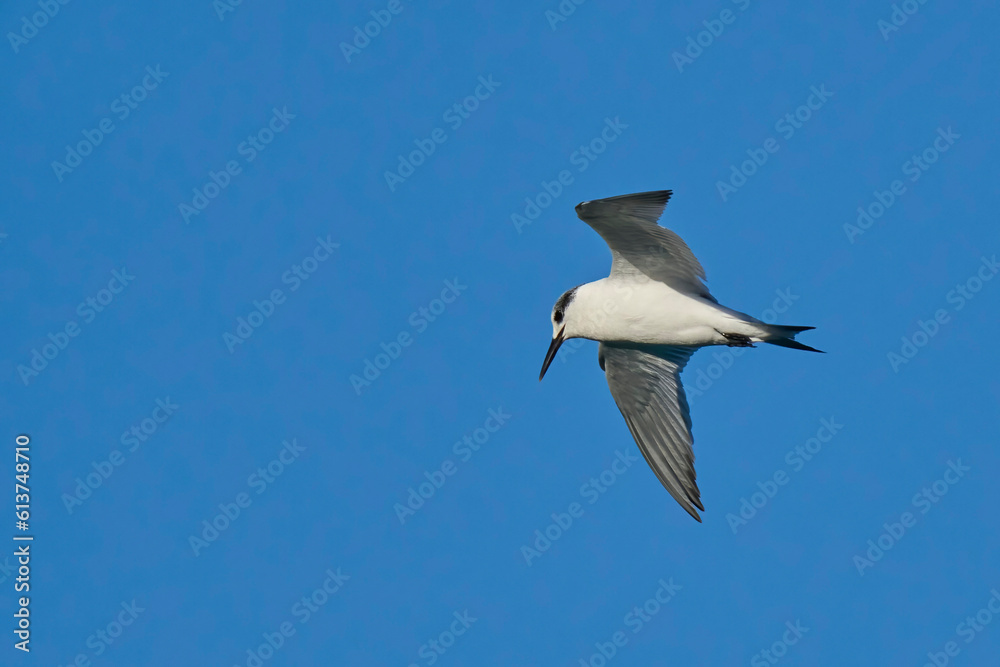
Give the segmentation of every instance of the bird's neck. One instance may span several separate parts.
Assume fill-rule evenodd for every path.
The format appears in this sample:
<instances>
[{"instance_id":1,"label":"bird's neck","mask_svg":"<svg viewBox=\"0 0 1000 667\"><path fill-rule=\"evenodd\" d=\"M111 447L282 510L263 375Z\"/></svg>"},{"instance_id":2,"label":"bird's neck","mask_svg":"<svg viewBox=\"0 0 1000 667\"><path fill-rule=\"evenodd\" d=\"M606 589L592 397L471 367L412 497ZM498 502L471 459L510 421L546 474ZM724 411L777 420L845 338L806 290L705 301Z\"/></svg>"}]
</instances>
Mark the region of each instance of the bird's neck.
<instances>
[{"instance_id":1,"label":"bird's neck","mask_svg":"<svg viewBox=\"0 0 1000 667\"><path fill-rule=\"evenodd\" d=\"M569 337L577 337L600 341L614 338L611 329L616 321L614 315L618 308L621 296L607 278L578 286L572 305L573 313L572 326L567 333Z\"/></svg>"}]
</instances>

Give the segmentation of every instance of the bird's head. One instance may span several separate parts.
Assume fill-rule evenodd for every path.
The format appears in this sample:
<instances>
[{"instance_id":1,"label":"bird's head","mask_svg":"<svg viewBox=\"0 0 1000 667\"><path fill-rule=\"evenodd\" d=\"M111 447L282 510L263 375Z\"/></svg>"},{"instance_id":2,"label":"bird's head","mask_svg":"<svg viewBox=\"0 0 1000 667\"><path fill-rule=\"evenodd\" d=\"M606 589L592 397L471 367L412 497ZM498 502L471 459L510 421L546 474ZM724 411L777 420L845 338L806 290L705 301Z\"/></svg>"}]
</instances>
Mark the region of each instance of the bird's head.
<instances>
[{"instance_id":1,"label":"bird's head","mask_svg":"<svg viewBox=\"0 0 1000 667\"><path fill-rule=\"evenodd\" d=\"M578 287L574 287L561 295L554 305L551 315L551 320L553 328L553 336L539 376L540 381L544 376L549 366L555 357L559 348L566 339L575 337L571 325L573 321L573 303Z\"/></svg>"}]
</instances>

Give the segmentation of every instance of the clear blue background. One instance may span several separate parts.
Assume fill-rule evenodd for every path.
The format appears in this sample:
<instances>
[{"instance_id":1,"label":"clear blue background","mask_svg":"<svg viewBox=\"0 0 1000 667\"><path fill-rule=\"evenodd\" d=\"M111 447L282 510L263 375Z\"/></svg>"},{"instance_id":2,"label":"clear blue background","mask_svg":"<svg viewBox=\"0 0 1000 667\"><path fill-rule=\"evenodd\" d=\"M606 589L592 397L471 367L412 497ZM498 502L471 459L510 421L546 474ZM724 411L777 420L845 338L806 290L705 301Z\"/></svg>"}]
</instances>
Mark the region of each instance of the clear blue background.
<instances>
[{"instance_id":1,"label":"clear blue background","mask_svg":"<svg viewBox=\"0 0 1000 667\"><path fill-rule=\"evenodd\" d=\"M958 312L946 296L1000 250L997 225L998 20L993 2L928 2L885 40L877 24L892 14L891 3L696 2L586 3L553 29L545 15L558 4L410 3L348 63L339 46L386 4L245 2L220 19L212 3L69 3L15 53L8 38L39 5L21 0L0 9L3 159L0 231L3 493L13 536L14 436L31 434L32 653L20 653L5 630L2 664L68 664L82 653L96 665L238 665L286 620L297 630L265 665L427 665L420 646L448 630L455 611L478 619L438 661L439 665L579 665L620 630L628 637L609 665L748 664L798 620L807 630L781 664L921 664L952 640L962 649L954 664L993 665L1000 653L1000 617L967 644L955 628L1000 589L996 338L1000 280L990 282ZM823 356L766 346L741 356L692 406L704 524L690 520L640 460L591 506L579 488L635 446L607 390L593 343L565 348L542 384L535 379L549 339L551 303L567 288L607 275L608 250L571 208L582 200L668 187L676 193L661 221L683 236L705 267L720 302L758 316L786 289L798 297L780 322L818 327L801 340L829 352ZM948 126L961 137L866 233L849 243L844 227ZM136 279L26 386L18 371L123 266ZM63 502L67 495L167 396L181 407L71 514ZM403 525L392 508L448 458L458 471ZM116 129L60 183L50 165L107 116ZM277 287L288 299L232 354L222 337ZM918 522L862 577L853 559L907 510ZM781 148L725 202L716 184L770 136ZM726 517L779 469L791 480L735 535ZM187 225L177 209L232 159L243 171ZM188 540L242 491L254 502L197 557ZM520 550L574 501L585 513L529 567ZM942 307L951 318L897 374L886 358ZM448 139L392 192L384 175L438 127ZM910 500L959 458L971 470L924 516ZM574 181L520 234L510 219L566 168ZM110 105L158 64L169 75L127 119L118 121ZM294 293L280 278L328 235L340 248ZM349 380L403 331L414 340L360 395ZM736 19L681 72L671 57L728 7ZM624 625L625 614L654 595L661 577L682 587L637 635ZM781 138L774 125L822 84L835 94L790 138ZM350 579L303 625L290 610L338 567ZM86 643L133 598L145 610L101 656ZM797 473L784 458L831 417L845 427ZM304 450L261 495L247 479L294 437ZM465 463L451 449L499 407L512 417ZM252 163L237 148L267 123L275 106L296 116ZM570 162L572 153L598 136L607 117L628 126L583 173ZM420 334L409 320L455 278L468 289ZM491 75L501 85L455 130L441 116ZM16 606L12 575L0 574L5 628ZM684 377L710 371L717 348L698 352Z\"/></svg>"}]
</instances>

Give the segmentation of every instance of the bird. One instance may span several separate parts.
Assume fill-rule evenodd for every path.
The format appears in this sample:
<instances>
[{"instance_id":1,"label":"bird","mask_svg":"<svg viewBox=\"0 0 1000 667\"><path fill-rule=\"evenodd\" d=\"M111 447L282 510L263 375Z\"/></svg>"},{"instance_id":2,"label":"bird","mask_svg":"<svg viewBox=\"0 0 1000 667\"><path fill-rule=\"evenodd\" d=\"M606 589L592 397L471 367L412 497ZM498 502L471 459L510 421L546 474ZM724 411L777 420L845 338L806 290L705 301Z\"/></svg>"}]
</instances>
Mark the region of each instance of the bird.
<instances>
[{"instance_id":1,"label":"bird","mask_svg":"<svg viewBox=\"0 0 1000 667\"><path fill-rule=\"evenodd\" d=\"M609 277L572 288L559 297L551 311L552 338L539 375L541 381L564 341L579 337L599 342L598 359L613 398L645 460L670 495L698 522L703 521L697 510L705 511L696 481L690 412L680 375L695 350L707 346L754 347L757 342L813 352L823 352L794 340L796 334L816 327L770 324L719 304L706 287L704 269L681 237L657 223L673 193L669 189L585 201L574 207L578 216L599 234L611 249L612 261Z\"/></svg>"}]
</instances>

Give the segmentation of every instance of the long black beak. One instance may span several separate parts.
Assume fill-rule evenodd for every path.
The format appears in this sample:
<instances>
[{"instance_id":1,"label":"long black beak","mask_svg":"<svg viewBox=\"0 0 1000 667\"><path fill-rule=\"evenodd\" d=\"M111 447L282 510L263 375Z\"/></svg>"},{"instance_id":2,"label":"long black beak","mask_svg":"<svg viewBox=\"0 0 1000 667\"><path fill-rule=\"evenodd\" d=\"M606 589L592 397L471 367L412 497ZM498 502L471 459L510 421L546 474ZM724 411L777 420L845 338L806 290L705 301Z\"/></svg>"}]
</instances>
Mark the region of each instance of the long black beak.
<instances>
[{"instance_id":1,"label":"long black beak","mask_svg":"<svg viewBox=\"0 0 1000 667\"><path fill-rule=\"evenodd\" d=\"M564 341L563 333L564 329L563 329L554 337L546 354L539 377L539 381L541 381L550 365L554 359L558 350Z\"/></svg>"}]
</instances>

